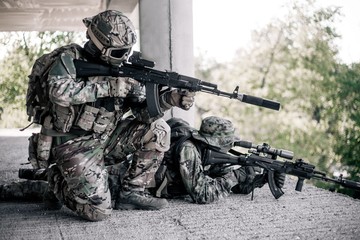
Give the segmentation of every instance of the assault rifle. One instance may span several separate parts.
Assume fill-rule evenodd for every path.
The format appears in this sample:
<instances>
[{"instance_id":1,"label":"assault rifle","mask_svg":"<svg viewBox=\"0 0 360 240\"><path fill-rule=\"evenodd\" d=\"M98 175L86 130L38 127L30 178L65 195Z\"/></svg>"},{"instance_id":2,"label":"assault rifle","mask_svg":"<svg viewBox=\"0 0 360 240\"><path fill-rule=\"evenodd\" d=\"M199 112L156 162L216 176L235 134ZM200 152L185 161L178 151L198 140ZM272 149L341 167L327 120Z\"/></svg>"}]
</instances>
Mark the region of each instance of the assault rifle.
<instances>
[{"instance_id":1,"label":"assault rifle","mask_svg":"<svg viewBox=\"0 0 360 240\"><path fill-rule=\"evenodd\" d=\"M217 89L217 85L191 77L168 71L161 71L154 69L155 63L141 58L141 53L135 51L126 63L119 67L88 62L80 60L74 60L77 77L103 76L124 77L130 77L144 84L146 88L146 101L150 116L155 117L161 113L159 102L159 91L161 88L166 86L170 88L185 89L191 91L198 91L238 100L242 102L276 110L280 110L280 103L266 99L240 93L239 92L239 86L236 87L232 93L225 92Z\"/></svg>"},{"instance_id":2,"label":"assault rifle","mask_svg":"<svg viewBox=\"0 0 360 240\"><path fill-rule=\"evenodd\" d=\"M315 170L315 166L305 162L301 159L297 159L293 162L288 160L292 160L294 155L291 151L280 149L276 149L265 143L261 145L256 145L251 142L245 141L238 141L233 144L240 147L248 148L248 154L245 154L232 149L227 153L220 152L210 149L205 150L205 157L206 161L205 164L231 164L245 166L257 166L265 170L268 176L268 184L272 194L276 199L280 198L284 193L281 188L277 187L275 183L274 176L275 171L295 176L298 178L295 190L301 192L305 178L306 179L316 179L328 182L332 182L340 185L344 187L354 189L360 191L360 183L342 178L342 175L337 179L326 177L325 173ZM281 157L287 160L283 161L281 160L277 160L277 157Z\"/></svg>"}]
</instances>

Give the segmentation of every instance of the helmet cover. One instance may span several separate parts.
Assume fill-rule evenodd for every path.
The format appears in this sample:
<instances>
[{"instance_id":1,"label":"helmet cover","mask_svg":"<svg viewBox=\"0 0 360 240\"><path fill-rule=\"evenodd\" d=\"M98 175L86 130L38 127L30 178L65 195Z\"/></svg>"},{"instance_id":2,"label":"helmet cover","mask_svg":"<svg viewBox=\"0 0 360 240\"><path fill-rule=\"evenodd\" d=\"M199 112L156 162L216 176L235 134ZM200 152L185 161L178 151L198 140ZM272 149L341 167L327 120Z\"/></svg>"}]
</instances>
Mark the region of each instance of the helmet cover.
<instances>
[{"instance_id":1,"label":"helmet cover","mask_svg":"<svg viewBox=\"0 0 360 240\"><path fill-rule=\"evenodd\" d=\"M131 21L122 13L118 11L114 10L107 10L92 17L84 18L83 21L85 25L88 29L87 34L89 38L96 46L101 52L101 59L106 62L113 65L120 65L124 61L126 61L131 51L132 46L136 43L137 36L136 35L135 29Z\"/></svg>"},{"instance_id":2,"label":"helmet cover","mask_svg":"<svg viewBox=\"0 0 360 240\"><path fill-rule=\"evenodd\" d=\"M202 141L212 146L221 148L225 148L232 145L234 141L240 140L235 135L235 129L231 121L218 117L214 116L210 116L202 120L202 122L198 134L193 134L194 138Z\"/></svg>"}]
</instances>

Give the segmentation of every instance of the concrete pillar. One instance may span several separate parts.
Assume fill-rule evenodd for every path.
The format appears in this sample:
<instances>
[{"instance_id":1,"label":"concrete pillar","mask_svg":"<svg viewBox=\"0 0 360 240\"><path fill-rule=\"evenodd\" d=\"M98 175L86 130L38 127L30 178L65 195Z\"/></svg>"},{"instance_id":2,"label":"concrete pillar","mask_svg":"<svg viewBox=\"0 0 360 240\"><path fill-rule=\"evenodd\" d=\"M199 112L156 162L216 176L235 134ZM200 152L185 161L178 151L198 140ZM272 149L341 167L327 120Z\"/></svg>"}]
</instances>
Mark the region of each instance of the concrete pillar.
<instances>
[{"instance_id":1,"label":"concrete pillar","mask_svg":"<svg viewBox=\"0 0 360 240\"><path fill-rule=\"evenodd\" d=\"M139 0L139 16L140 38L140 47L142 55L145 59L150 59L156 62L155 69L163 70L174 71L184 75L194 76L193 41L193 23L192 0ZM174 108L166 113L165 119L172 117L180 117L187 121L192 125L194 125L195 110L193 106L188 112L178 108Z\"/></svg>"}]
</instances>

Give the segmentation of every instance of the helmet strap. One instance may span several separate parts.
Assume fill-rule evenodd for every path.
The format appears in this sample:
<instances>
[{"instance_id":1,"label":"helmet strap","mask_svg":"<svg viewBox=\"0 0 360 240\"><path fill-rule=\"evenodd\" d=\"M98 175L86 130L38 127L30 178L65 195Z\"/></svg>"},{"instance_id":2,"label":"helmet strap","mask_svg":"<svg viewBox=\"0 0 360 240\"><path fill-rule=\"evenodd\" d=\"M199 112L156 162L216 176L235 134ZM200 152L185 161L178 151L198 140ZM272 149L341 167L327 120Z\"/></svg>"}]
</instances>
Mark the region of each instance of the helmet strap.
<instances>
[{"instance_id":1,"label":"helmet strap","mask_svg":"<svg viewBox=\"0 0 360 240\"><path fill-rule=\"evenodd\" d=\"M104 54L106 52L106 48L104 46L95 36L91 28L91 26L89 26L88 30L88 34L90 38L95 45L101 52L102 53Z\"/></svg>"}]
</instances>

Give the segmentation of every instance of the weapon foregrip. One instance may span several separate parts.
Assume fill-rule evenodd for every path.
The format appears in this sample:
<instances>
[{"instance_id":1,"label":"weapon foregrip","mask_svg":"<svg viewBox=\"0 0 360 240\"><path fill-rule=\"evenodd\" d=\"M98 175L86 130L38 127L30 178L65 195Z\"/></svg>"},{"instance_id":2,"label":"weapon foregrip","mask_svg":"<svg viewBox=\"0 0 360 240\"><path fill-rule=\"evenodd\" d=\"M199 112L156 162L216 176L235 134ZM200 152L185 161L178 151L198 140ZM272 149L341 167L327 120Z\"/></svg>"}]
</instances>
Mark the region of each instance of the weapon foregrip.
<instances>
[{"instance_id":1,"label":"weapon foregrip","mask_svg":"<svg viewBox=\"0 0 360 240\"><path fill-rule=\"evenodd\" d=\"M280 108L280 103L266 99L261 98L249 95L243 95L243 97L241 101L247 103L263 107L275 110L279 110Z\"/></svg>"},{"instance_id":2,"label":"weapon foregrip","mask_svg":"<svg viewBox=\"0 0 360 240\"><path fill-rule=\"evenodd\" d=\"M295 190L301 192L302 190L303 184L305 179L300 177L299 177L296 185Z\"/></svg>"}]
</instances>

